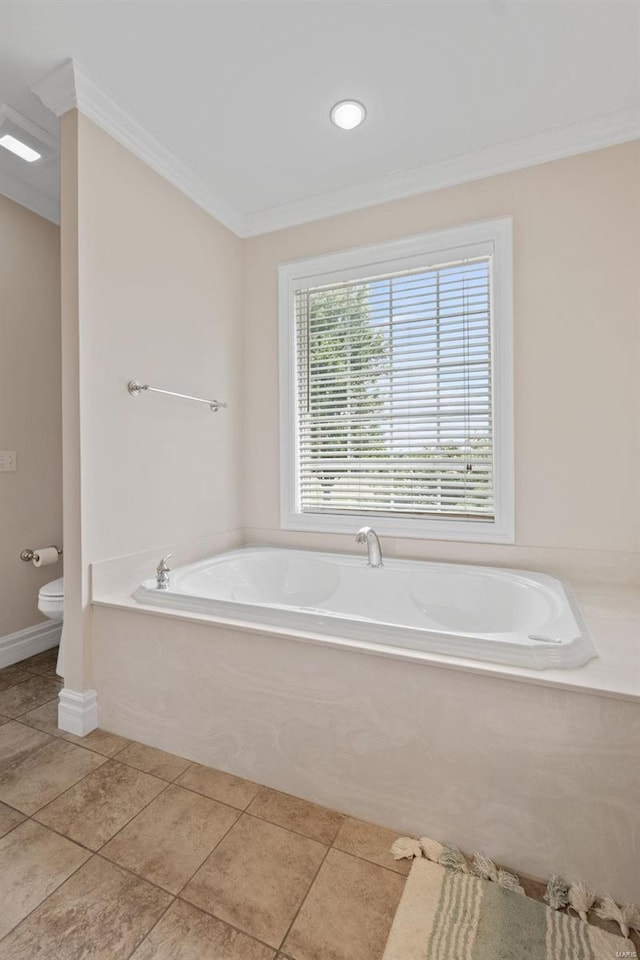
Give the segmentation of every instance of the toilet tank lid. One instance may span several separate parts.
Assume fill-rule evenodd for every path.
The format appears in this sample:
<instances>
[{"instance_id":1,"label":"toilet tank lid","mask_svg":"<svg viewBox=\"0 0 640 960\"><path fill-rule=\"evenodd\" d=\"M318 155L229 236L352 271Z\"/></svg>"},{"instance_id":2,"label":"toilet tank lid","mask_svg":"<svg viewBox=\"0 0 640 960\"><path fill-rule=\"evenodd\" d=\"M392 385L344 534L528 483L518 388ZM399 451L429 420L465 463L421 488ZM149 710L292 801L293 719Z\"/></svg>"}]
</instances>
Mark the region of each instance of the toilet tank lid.
<instances>
[{"instance_id":1,"label":"toilet tank lid","mask_svg":"<svg viewBox=\"0 0 640 960\"><path fill-rule=\"evenodd\" d=\"M63 577L45 584L41 587L39 592L41 596L55 598L64 596L64 581Z\"/></svg>"}]
</instances>

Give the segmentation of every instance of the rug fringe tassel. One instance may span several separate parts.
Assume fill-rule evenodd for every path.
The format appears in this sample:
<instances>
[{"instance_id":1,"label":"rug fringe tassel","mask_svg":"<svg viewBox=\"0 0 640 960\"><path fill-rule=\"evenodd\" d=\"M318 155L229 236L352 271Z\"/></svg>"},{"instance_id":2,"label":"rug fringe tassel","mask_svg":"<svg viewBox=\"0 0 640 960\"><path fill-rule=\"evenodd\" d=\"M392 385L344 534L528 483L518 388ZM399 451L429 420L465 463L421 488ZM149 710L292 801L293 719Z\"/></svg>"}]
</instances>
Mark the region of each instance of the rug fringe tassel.
<instances>
[{"instance_id":1,"label":"rug fringe tassel","mask_svg":"<svg viewBox=\"0 0 640 960\"><path fill-rule=\"evenodd\" d=\"M392 845L391 850L392 856L397 860L419 858L422 856L422 849L419 841L414 838L408 837L400 837Z\"/></svg>"},{"instance_id":2,"label":"rug fringe tassel","mask_svg":"<svg viewBox=\"0 0 640 960\"><path fill-rule=\"evenodd\" d=\"M498 879L498 869L493 861L480 852L474 852L473 857L471 870L472 874L482 879L489 880L496 883Z\"/></svg>"},{"instance_id":3,"label":"rug fringe tassel","mask_svg":"<svg viewBox=\"0 0 640 960\"><path fill-rule=\"evenodd\" d=\"M553 875L548 882L544 898L550 907L557 910L567 908L574 911L583 920L588 922L588 915L596 900L596 894L587 888L583 882L570 884L558 875ZM595 910L596 915L601 919L613 921L617 923L624 937L628 938L630 929L640 931L640 907L633 904L619 906L611 896L604 896Z\"/></svg>"},{"instance_id":4,"label":"rug fringe tassel","mask_svg":"<svg viewBox=\"0 0 640 960\"><path fill-rule=\"evenodd\" d=\"M437 841L427 837L420 837L420 844L425 857L431 861L438 863L440 857L445 850L445 846Z\"/></svg>"},{"instance_id":5,"label":"rug fringe tassel","mask_svg":"<svg viewBox=\"0 0 640 960\"><path fill-rule=\"evenodd\" d=\"M480 852L476 851L473 856L473 860L471 868L471 873L477 877L495 882L499 885L514 892L524 895L525 892L517 875L497 867L493 861Z\"/></svg>"},{"instance_id":6,"label":"rug fringe tassel","mask_svg":"<svg viewBox=\"0 0 640 960\"><path fill-rule=\"evenodd\" d=\"M423 856L427 859L440 865L456 871L470 873L480 878L495 882L507 889L524 895L524 890L515 874L497 867L495 863L479 851L475 853L470 867L464 855L456 845L445 844L428 837L420 837L418 841L410 837L402 837L395 840L390 850L395 859L411 859Z\"/></svg>"},{"instance_id":7,"label":"rug fringe tassel","mask_svg":"<svg viewBox=\"0 0 640 960\"><path fill-rule=\"evenodd\" d=\"M464 856L457 846L450 845L446 845L443 850L438 860L439 864L459 872L469 872L469 868Z\"/></svg>"},{"instance_id":8,"label":"rug fringe tassel","mask_svg":"<svg viewBox=\"0 0 640 960\"><path fill-rule=\"evenodd\" d=\"M498 874L498 884L506 889L524 896L525 892L524 888L521 884L518 876L508 871L499 869Z\"/></svg>"},{"instance_id":9,"label":"rug fringe tassel","mask_svg":"<svg viewBox=\"0 0 640 960\"><path fill-rule=\"evenodd\" d=\"M583 882L573 883L568 892L569 905L568 909L574 911L583 921L587 921L588 914L596 899L596 893L588 889Z\"/></svg>"},{"instance_id":10,"label":"rug fringe tassel","mask_svg":"<svg viewBox=\"0 0 640 960\"><path fill-rule=\"evenodd\" d=\"M400 837L390 846L393 859L410 859L423 857L455 871L470 873L478 878L494 882L506 889L524 895L525 891L517 875L500 868L489 858L479 851L474 852L470 867L464 855L457 846L445 844L428 837ZM584 921L588 921L588 914L596 901L596 894L587 888L584 882L568 883L563 877L553 874L548 881L544 898L549 907L555 910L571 909ZM609 896L604 896L594 911L600 919L616 921L623 936L628 939L630 928L640 933L640 907L633 904L620 906Z\"/></svg>"},{"instance_id":11,"label":"rug fringe tassel","mask_svg":"<svg viewBox=\"0 0 640 960\"><path fill-rule=\"evenodd\" d=\"M601 901L595 912L598 917L605 920L612 920L618 924L624 937L628 939L630 928L640 932L640 908L633 904L618 906L611 896L606 895Z\"/></svg>"},{"instance_id":12,"label":"rug fringe tassel","mask_svg":"<svg viewBox=\"0 0 640 960\"><path fill-rule=\"evenodd\" d=\"M544 899L547 903L549 907L555 910L561 910L569 905L569 892L570 886L568 882L558 875L553 874L549 879L544 896Z\"/></svg>"}]
</instances>

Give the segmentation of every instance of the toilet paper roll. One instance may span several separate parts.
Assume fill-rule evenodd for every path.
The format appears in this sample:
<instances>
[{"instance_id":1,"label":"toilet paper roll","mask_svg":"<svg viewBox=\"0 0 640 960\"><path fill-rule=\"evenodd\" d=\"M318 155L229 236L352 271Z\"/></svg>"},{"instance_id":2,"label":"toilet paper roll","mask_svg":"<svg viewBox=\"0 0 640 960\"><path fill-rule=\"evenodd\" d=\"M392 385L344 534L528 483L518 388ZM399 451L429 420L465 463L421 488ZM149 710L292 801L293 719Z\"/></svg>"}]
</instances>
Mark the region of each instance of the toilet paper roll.
<instances>
[{"instance_id":1,"label":"toilet paper roll","mask_svg":"<svg viewBox=\"0 0 640 960\"><path fill-rule=\"evenodd\" d=\"M59 556L56 547L50 546L51 547L35 548L33 555L33 565L36 567L48 566L57 563L59 559Z\"/></svg>"}]
</instances>

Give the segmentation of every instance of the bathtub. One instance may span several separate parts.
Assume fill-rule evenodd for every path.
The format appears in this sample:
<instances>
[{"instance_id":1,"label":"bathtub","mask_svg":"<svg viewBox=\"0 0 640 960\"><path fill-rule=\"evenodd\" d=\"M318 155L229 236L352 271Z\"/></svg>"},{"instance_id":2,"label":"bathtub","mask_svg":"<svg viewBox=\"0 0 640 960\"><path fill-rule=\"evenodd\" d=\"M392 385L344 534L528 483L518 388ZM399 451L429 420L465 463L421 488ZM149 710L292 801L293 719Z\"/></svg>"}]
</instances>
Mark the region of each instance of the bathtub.
<instances>
[{"instance_id":1,"label":"bathtub","mask_svg":"<svg viewBox=\"0 0 640 960\"><path fill-rule=\"evenodd\" d=\"M369 568L364 557L265 547L247 547L171 570L169 589L159 590L154 578L141 583L132 595L138 603L208 614L216 618L274 626L287 633L306 632L389 647L532 668L576 668L598 655L578 610L562 582L540 573L477 566L388 559L381 568Z\"/></svg>"}]
</instances>

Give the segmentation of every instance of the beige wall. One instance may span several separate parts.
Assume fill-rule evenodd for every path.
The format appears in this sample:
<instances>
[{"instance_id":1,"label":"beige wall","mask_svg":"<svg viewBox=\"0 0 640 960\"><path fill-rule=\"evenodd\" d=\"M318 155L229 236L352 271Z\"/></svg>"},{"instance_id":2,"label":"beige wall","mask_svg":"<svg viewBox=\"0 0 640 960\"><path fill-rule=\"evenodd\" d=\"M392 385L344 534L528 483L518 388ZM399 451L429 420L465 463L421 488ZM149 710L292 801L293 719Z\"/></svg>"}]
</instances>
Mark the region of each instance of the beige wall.
<instances>
[{"instance_id":1,"label":"beige wall","mask_svg":"<svg viewBox=\"0 0 640 960\"><path fill-rule=\"evenodd\" d=\"M72 418L78 419L79 451L69 448L69 470L80 461L79 487L70 476L76 512L80 508L80 524L70 518L69 536L75 540L81 563L65 596L65 637L71 647L64 684L79 691L91 685L89 626L86 620L68 631L71 617L88 604L88 564L197 537L235 530L240 526L241 384L241 241L82 115L73 112L63 116L63 249L69 251L66 275L69 293L65 348L68 365L65 376ZM214 396L231 404L229 410L214 414L202 405L150 394L132 398L125 389L130 378L197 396ZM72 192L65 203L65 163ZM77 217L73 208L73 177L76 181ZM82 643L83 655L71 652L74 643ZM79 409L73 391L79 379ZM73 299L77 281L77 307Z\"/></svg>"},{"instance_id":2,"label":"beige wall","mask_svg":"<svg viewBox=\"0 0 640 960\"><path fill-rule=\"evenodd\" d=\"M250 239L245 244L245 525L250 539L353 549L351 538L279 532L277 263L508 214L514 220L514 245L516 542L514 547L419 541L387 541L387 552L537 567L580 576L628 578L638 546L638 318L639 304L640 144L635 142L438 191Z\"/></svg>"},{"instance_id":3,"label":"beige wall","mask_svg":"<svg viewBox=\"0 0 640 960\"><path fill-rule=\"evenodd\" d=\"M0 449L17 451L17 472L0 472L0 637L33 625L45 619L37 610L37 594L41 585L62 575L62 564L38 570L18 559L21 549L62 542L61 412L60 387L60 259L58 227L0 195Z\"/></svg>"},{"instance_id":4,"label":"beige wall","mask_svg":"<svg viewBox=\"0 0 640 960\"><path fill-rule=\"evenodd\" d=\"M82 337L83 463L86 557L89 561L135 552L164 542L234 529L240 525L239 463L241 442L241 241L85 118L80 117L80 312ZM130 379L190 394L215 397L230 402L229 410L214 414L205 406L156 395L132 398L125 388Z\"/></svg>"}]
</instances>

